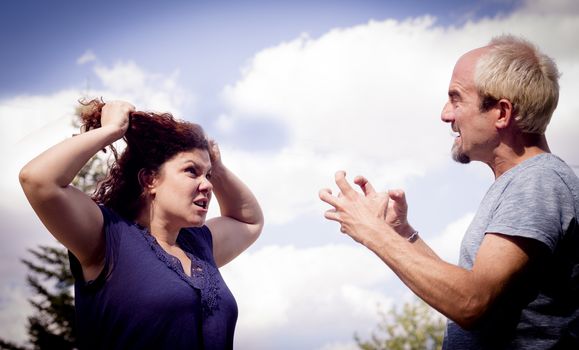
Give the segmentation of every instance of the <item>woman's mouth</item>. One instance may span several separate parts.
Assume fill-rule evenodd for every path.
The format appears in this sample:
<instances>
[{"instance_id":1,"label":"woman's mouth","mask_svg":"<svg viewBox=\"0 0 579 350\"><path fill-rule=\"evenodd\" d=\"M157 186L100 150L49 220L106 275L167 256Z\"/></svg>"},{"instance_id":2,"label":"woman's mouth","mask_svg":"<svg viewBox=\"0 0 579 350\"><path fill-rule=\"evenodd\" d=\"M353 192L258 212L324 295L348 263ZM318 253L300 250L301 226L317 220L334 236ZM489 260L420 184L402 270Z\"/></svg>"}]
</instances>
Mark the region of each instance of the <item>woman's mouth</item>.
<instances>
[{"instance_id":1,"label":"woman's mouth","mask_svg":"<svg viewBox=\"0 0 579 350\"><path fill-rule=\"evenodd\" d=\"M204 209L207 209L208 205L208 200L206 199L201 199L193 202L195 205Z\"/></svg>"}]
</instances>

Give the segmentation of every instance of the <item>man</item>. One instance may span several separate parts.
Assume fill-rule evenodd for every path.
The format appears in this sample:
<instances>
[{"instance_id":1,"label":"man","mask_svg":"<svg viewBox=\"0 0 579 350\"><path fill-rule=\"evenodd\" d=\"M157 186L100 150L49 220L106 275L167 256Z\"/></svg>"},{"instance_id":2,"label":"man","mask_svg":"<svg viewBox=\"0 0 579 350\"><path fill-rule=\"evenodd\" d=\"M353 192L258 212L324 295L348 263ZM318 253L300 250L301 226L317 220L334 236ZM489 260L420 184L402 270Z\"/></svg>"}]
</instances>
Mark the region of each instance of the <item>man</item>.
<instances>
[{"instance_id":1,"label":"man","mask_svg":"<svg viewBox=\"0 0 579 350\"><path fill-rule=\"evenodd\" d=\"M463 239L458 266L444 262L433 252L406 220L407 206L403 191L399 190L377 193L364 177L356 177L354 181L364 193L356 192L346 180L344 172L336 172L336 181L341 193L334 197L329 189L320 190L320 199L335 207L324 214L326 218L340 223L342 231L377 254L413 292L449 318L443 349L579 349L579 179L561 159L551 154L544 133L558 101L558 72L554 62L527 41L510 36L494 38L487 46L466 53L456 63L449 86L448 100L442 112L442 120L450 124L456 135L452 149L453 158L459 162L481 161L489 165L495 176L495 182L489 189Z\"/></svg>"}]
</instances>

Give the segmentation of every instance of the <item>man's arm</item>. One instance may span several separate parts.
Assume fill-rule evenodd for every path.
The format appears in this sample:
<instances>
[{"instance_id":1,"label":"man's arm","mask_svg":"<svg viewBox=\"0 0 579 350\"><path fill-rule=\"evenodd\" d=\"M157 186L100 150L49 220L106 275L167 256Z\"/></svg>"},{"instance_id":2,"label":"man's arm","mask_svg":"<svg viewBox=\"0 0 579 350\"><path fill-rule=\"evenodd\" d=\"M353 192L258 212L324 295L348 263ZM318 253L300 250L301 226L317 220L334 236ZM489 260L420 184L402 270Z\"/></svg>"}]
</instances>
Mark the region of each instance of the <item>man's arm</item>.
<instances>
[{"instance_id":1,"label":"man's arm","mask_svg":"<svg viewBox=\"0 0 579 350\"><path fill-rule=\"evenodd\" d=\"M399 277L411 290L433 307L464 328L470 328L487 312L494 302L526 269L532 257L521 247L526 245L527 239L510 237L498 234L486 233L471 271L446 262L427 253L424 249L392 237L385 228L383 238L365 245L380 257Z\"/></svg>"},{"instance_id":2,"label":"man's arm","mask_svg":"<svg viewBox=\"0 0 579 350\"><path fill-rule=\"evenodd\" d=\"M399 277L411 290L433 307L464 328L470 328L483 316L499 295L525 271L531 261L538 253L540 244L533 244L531 239L506 236L495 233L486 234L479 250L472 270L467 270L442 260L420 239L412 243L385 221L389 198L374 191L371 187L362 186L363 194L358 193L347 183L343 172L337 172L336 181L342 193L339 197L332 196L329 190L320 191L320 198L334 207L326 213L326 218L339 222L343 231L378 255Z\"/></svg>"}]
</instances>

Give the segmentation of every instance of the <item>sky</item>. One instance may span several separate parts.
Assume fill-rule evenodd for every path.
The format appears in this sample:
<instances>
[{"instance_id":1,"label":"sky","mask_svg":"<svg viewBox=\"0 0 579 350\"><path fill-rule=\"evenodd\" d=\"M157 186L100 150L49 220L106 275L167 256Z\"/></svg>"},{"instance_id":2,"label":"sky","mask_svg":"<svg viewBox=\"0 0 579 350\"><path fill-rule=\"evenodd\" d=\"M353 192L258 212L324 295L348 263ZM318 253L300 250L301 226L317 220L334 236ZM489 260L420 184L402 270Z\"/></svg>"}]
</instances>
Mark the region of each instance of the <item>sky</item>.
<instances>
[{"instance_id":1,"label":"sky","mask_svg":"<svg viewBox=\"0 0 579 350\"><path fill-rule=\"evenodd\" d=\"M334 188L334 171L345 170L349 179L358 174L367 176L377 189L402 188L407 192L410 222L441 257L455 264L462 235L493 178L489 167L476 163L461 166L450 159L451 132L440 116L454 62L466 51L486 44L493 36L508 33L525 37L555 59L562 74L560 100L546 135L552 150L579 172L579 101L576 97L579 90L579 3L571 0L391 1L352 0L330 1L166 1L140 0L98 2L10 0L0 3L0 158L4 163L0 186L0 337L20 341L25 338L26 316L32 311L27 302L26 271L20 259L28 256L26 250L42 244L56 244L29 207L17 181L19 169L41 151L76 132L71 126L75 106L80 97L129 100L140 110L169 111L177 117L201 124L209 135L219 142L225 164L248 184L262 205L267 223L260 238L249 250L220 270L238 302L239 312L235 343L237 349L295 349L338 350L355 349L354 334L368 336L378 322L380 311L414 300L412 294L375 255L340 232L337 224L322 218L328 206L317 198L319 188ZM209 214L219 215L215 202Z\"/></svg>"}]
</instances>

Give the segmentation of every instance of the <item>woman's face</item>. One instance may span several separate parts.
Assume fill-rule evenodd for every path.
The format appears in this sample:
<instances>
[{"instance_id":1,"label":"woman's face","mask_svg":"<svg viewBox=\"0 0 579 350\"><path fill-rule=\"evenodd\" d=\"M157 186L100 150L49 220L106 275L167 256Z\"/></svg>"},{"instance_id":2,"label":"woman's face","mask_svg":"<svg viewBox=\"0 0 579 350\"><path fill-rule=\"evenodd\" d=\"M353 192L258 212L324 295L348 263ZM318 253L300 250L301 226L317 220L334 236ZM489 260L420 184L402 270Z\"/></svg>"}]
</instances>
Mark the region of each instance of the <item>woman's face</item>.
<instances>
[{"instance_id":1,"label":"woman's face","mask_svg":"<svg viewBox=\"0 0 579 350\"><path fill-rule=\"evenodd\" d=\"M213 188L210 181L211 163L208 151L199 149L193 150L179 153L162 165L159 172L154 179L149 190L154 196L152 203L152 219L159 220L165 225L178 228L204 225Z\"/></svg>"}]
</instances>

